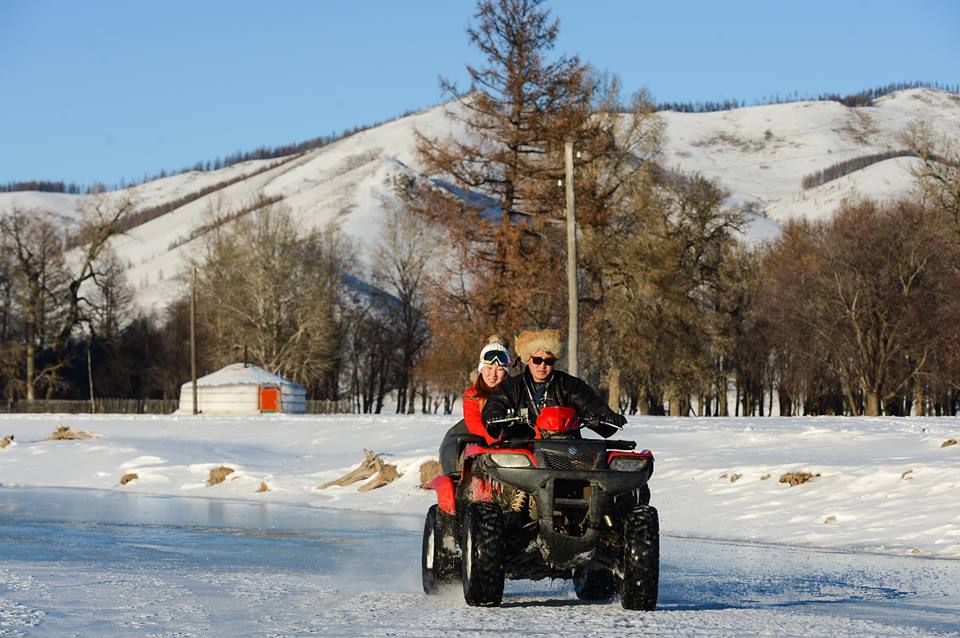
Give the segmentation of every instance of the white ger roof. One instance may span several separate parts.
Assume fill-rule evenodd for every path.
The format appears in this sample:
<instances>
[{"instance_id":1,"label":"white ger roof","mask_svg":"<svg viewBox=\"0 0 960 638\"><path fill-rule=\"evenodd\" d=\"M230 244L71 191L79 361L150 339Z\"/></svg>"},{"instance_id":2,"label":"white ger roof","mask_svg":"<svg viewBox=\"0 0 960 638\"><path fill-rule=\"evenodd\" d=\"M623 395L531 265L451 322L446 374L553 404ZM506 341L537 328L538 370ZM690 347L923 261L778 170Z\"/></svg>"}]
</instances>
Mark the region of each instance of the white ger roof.
<instances>
[{"instance_id":1,"label":"white ger roof","mask_svg":"<svg viewBox=\"0 0 960 638\"><path fill-rule=\"evenodd\" d=\"M197 384L204 387L236 385L269 385L286 386L294 391L299 390L305 392L303 387L293 382L258 366L240 363L235 363L227 366L215 372L197 379ZM187 381L183 386L191 386L193 382Z\"/></svg>"}]
</instances>

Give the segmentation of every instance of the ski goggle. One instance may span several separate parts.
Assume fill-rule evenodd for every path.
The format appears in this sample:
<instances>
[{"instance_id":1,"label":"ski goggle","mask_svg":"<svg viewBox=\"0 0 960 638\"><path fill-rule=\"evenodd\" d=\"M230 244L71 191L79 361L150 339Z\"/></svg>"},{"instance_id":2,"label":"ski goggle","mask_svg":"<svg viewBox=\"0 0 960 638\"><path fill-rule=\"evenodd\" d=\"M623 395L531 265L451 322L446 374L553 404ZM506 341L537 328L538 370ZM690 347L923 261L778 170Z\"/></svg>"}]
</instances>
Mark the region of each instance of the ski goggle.
<instances>
[{"instance_id":1,"label":"ski goggle","mask_svg":"<svg viewBox=\"0 0 960 638\"><path fill-rule=\"evenodd\" d=\"M499 350L491 350L483 355L482 362L485 365L496 365L505 367L509 366L509 356L506 352Z\"/></svg>"}]
</instances>

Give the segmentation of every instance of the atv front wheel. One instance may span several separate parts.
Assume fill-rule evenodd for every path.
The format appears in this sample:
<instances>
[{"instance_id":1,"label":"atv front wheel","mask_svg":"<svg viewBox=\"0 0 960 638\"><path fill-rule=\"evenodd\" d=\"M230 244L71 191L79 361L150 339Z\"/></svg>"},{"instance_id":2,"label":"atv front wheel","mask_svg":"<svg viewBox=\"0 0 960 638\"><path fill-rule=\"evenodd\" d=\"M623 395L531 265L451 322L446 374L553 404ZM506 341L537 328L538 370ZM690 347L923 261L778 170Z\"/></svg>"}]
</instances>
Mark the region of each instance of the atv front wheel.
<instances>
[{"instance_id":1,"label":"atv front wheel","mask_svg":"<svg viewBox=\"0 0 960 638\"><path fill-rule=\"evenodd\" d=\"M637 506L625 518L624 536L623 576L621 588L621 600L623 608L630 610L655 610L657 601L659 578L659 523L657 510L649 506Z\"/></svg>"},{"instance_id":2,"label":"atv front wheel","mask_svg":"<svg viewBox=\"0 0 960 638\"><path fill-rule=\"evenodd\" d=\"M501 604L504 585L503 540L503 518L500 509L494 503L472 503L466 511L463 526L463 532L461 570L465 602L471 606L497 606Z\"/></svg>"},{"instance_id":3,"label":"atv front wheel","mask_svg":"<svg viewBox=\"0 0 960 638\"><path fill-rule=\"evenodd\" d=\"M439 593L441 587L455 582L459 575L459 569L455 535L453 529L452 517L440 510L436 504L429 508L425 521L422 548L422 579L423 589L426 594L434 594Z\"/></svg>"},{"instance_id":4,"label":"atv front wheel","mask_svg":"<svg viewBox=\"0 0 960 638\"><path fill-rule=\"evenodd\" d=\"M614 596L618 589L617 577L608 569L600 569L576 574L573 579L575 593L580 600L609 600Z\"/></svg>"}]
</instances>

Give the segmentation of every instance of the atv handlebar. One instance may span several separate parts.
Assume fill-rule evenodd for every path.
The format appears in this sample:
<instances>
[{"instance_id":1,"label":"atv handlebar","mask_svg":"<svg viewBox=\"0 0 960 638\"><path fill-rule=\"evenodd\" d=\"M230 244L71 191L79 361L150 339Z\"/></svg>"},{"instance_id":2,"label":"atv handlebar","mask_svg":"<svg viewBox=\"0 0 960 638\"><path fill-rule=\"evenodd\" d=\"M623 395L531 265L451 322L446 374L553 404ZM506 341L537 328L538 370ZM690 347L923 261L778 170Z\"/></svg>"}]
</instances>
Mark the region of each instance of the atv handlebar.
<instances>
[{"instance_id":1,"label":"atv handlebar","mask_svg":"<svg viewBox=\"0 0 960 638\"><path fill-rule=\"evenodd\" d=\"M486 422L487 425L495 425L506 426L518 423L523 423L530 424L529 418L525 415L517 415L505 417L498 419L492 419Z\"/></svg>"},{"instance_id":2,"label":"atv handlebar","mask_svg":"<svg viewBox=\"0 0 960 638\"><path fill-rule=\"evenodd\" d=\"M619 432L623 429L623 425L607 421L600 416L591 416L580 417L580 429L587 427L599 434L606 439ZM521 413L487 421L485 425L490 430L494 430L501 433L507 430L511 425L518 424L523 424L534 430L534 424L529 414Z\"/></svg>"},{"instance_id":3,"label":"atv handlebar","mask_svg":"<svg viewBox=\"0 0 960 638\"><path fill-rule=\"evenodd\" d=\"M505 426L517 423L523 423L530 424L532 420L527 415L519 414L496 419L487 420L487 425L501 425ZM582 425L589 427L595 425L605 425L621 430L624 426L607 421L598 416L585 416L580 418Z\"/></svg>"},{"instance_id":4,"label":"atv handlebar","mask_svg":"<svg viewBox=\"0 0 960 638\"><path fill-rule=\"evenodd\" d=\"M619 424L607 421L600 417L587 417L580 419L585 427L601 426L607 426L615 429L618 431L622 430L624 426Z\"/></svg>"},{"instance_id":5,"label":"atv handlebar","mask_svg":"<svg viewBox=\"0 0 960 638\"><path fill-rule=\"evenodd\" d=\"M492 437L497 438L503 434L509 427L515 424L523 424L533 430L533 425L526 414L517 414L497 419L492 419L485 422L485 426Z\"/></svg>"}]
</instances>

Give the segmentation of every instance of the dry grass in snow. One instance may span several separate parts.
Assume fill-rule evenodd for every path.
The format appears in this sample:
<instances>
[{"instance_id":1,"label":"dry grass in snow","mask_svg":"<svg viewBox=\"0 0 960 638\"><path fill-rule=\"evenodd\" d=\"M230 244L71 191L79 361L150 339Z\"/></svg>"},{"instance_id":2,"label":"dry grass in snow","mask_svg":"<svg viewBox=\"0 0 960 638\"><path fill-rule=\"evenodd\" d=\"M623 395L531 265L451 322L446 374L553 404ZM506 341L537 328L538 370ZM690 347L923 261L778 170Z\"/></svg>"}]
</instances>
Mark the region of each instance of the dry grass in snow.
<instances>
[{"instance_id":1,"label":"dry grass in snow","mask_svg":"<svg viewBox=\"0 0 960 638\"><path fill-rule=\"evenodd\" d=\"M234 469L224 466L219 466L221 467L214 468L209 471L209 477L207 481L207 485L210 486L222 483L227 477L235 471Z\"/></svg>"}]
</instances>

